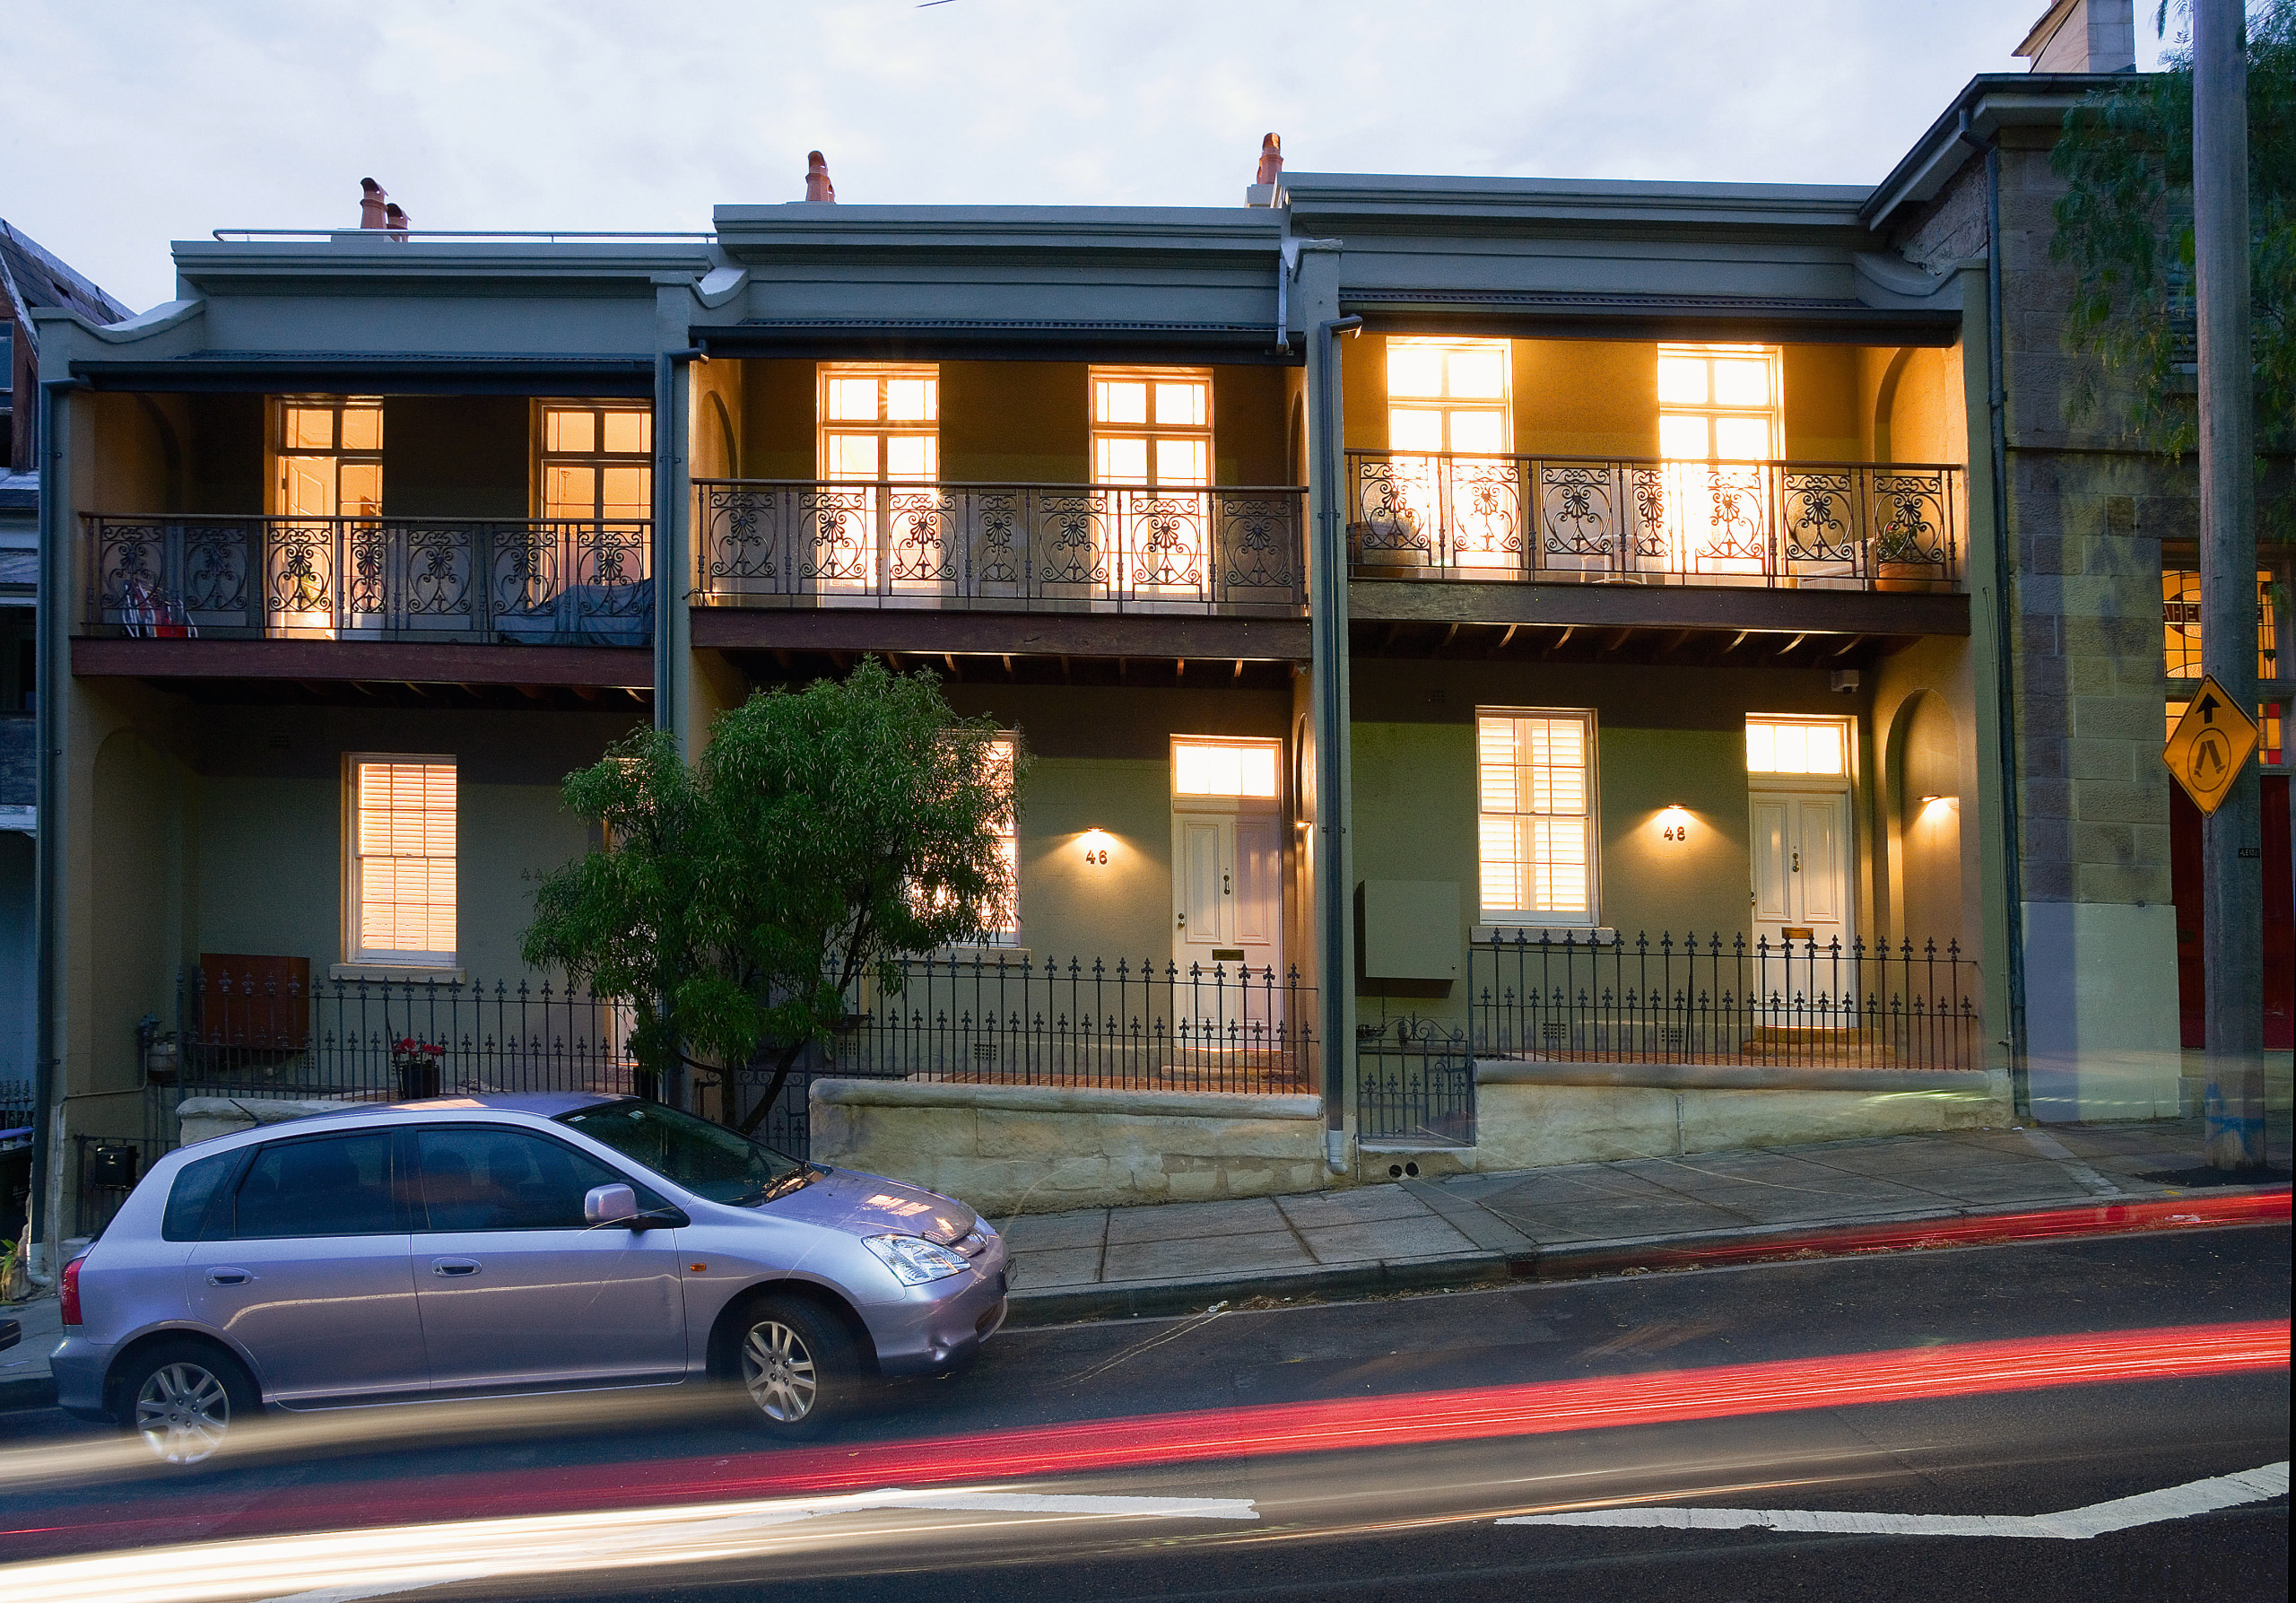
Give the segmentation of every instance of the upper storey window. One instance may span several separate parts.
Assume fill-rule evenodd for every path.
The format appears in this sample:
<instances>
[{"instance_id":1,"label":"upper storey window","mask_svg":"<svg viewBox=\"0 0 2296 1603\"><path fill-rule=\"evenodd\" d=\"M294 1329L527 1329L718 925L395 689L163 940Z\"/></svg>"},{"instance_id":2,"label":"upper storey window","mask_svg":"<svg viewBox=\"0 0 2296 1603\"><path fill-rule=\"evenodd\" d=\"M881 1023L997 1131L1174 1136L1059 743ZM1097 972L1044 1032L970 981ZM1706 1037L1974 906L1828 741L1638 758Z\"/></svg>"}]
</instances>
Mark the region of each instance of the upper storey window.
<instances>
[{"instance_id":1,"label":"upper storey window","mask_svg":"<svg viewBox=\"0 0 2296 1603\"><path fill-rule=\"evenodd\" d=\"M1781 455L1779 355L1778 347L1733 344L1660 344L1657 353L1660 456L1670 460L1766 461Z\"/></svg>"},{"instance_id":2,"label":"upper storey window","mask_svg":"<svg viewBox=\"0 0 2296 1603\"><path fill-rule=\"evenodd\" d=\"M2162 575L2165 675L2170 679L2197 679L2203 674L2201 582L2197 571L2169 569ZM2278 630L2273 571L2266 569L2257 571L2257 677L2267 681L2279 677Z\"/></svg>"},{"instance_id":3,"label":"upper storey window","mask_svg":"<svg viewBox=\"0 0 2296 1603\"><path fill-rule=\"evenodd\" d=\"M274 406L274 512L283 517L378 517L381 510L383 414L379 397L283 397Z\"/></svg>"},{"instance_id":4,"label":"upper storey window","mask_svg":"<svg viewBox=\"0 0 2296 1603\"><path fill-rule=\"evenodd\" d=\"M1509 344L1504 340L1453 340L1396 337L1387 342L1389 444L1391 451L1502 454L1509 450Z\"/></svg>"},{"instance_id":5,"label":"upper storey window","mask_svg":"<svg viewBox=\"0 0 2296 1603\"><path fill-rule=\"evenodd\" d=\"M1101 484L1163 487L1202 487L1211 484L1213 422L1211 372L1202 369L1093 369L1091 376L1094 482Z\"/></svg>"},{"instance_id":6,"label":"upper storey window","mask_svg":"<svg viewBox=\"0 0 2296 1603\"><path fill-rule=\"evenodd\" d=\"M544 518L642 520L651 516L652 453L650 409L644 405L603 402L540 403L542 450L538 476Z\"/></svg>"},{"instance_id":7,"label":"upper storey window","mask_svg":"<svg viewBox=\"0 0 2296 1603\"><path fill-rule=\"evenodd\" d=\"M820 459L822 477L831 480L885 483L930 482L937 477L938 378L936 366L827 363L820 366Z\"/></svg>"}]
</instances>

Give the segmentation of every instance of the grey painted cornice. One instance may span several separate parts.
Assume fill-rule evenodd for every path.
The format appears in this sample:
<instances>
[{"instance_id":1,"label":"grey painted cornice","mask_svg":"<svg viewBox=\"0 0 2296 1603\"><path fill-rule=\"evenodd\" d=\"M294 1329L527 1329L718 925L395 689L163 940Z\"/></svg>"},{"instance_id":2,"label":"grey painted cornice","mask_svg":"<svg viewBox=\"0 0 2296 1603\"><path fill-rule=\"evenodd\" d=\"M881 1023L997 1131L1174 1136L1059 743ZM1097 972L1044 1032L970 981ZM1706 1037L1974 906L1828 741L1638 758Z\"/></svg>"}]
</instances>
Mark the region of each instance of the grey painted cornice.
<instances>
[{"instance_id":1,"label":"grey painted cornice","mask_svg":"<svg viewBox=\"0 0 2296 1603\"><path fill-rule=\"evenodd\" d=\"M1295 228L1380 232L1587 231L1627 232L1862 230L1857 213L1869 193L1863 187L1662 182L1592 179L1462 178L1361 174L1287 173L1285 187Z\"/></svg>"},{"instance_id":2,"label":"grey painted cornice","mask_svg":"<svg viewBox=\"0 0 2296 1603\"><path fill-rule=\"evenodd\" d=\"M1877 231L1886 229L1899 212L1934 198L1964 163L1979 158L1979 151L1961 136L1966 117L1969 135L1982 144L2005 126L2059 126L2071 104L2098 90L2127 83L2135 74L1983 74L1972 78L1870 196L1860 210L1860 221Z\"/></svg>"},{"instance_id":3,"label":"grey painted cornice","mask_svg":"<svg viewBox=\"0 0 2296 1603\"><path fill-rule=\"evenodd\" d=\"M1237 256L1274 254L1283 232L1283 216L1265 208L1172 208L938 206L860 206L824 203L718 206L713 216L721 249L735 261L758 261L772 257L808 259L895 250L946 254Z\"/></svg>"},{"instance_id":4,"label":"grey painted cornice","mask_svg":"<svg viewBox=\"0 0 2296 1603\"><path fill-rule=\"evenodd\" d=\"M339 235L328 240L176 241L171 248L179 278L204 291L257 284L274 291L284 283L339 283L367 289L385 283L413 288L433 283L458 292L489 281L526 288L553 283L613 285L636 291L657 284L691 284L720 264L717 254L707 244L630 244L544 241L396 242L379 233Z\"/></svg>"}]
</instances>

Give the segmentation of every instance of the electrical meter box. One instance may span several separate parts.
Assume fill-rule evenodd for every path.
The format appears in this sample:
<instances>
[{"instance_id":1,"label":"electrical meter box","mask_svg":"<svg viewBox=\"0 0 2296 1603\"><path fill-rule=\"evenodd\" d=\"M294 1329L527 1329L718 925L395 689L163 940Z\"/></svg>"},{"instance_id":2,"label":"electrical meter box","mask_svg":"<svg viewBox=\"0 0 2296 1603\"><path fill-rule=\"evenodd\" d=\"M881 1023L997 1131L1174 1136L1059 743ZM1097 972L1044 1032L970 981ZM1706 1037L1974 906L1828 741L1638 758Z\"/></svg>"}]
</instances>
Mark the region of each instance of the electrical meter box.
<instances>
[{"instance_id":1,"label":"electrical meter box","mask_svg":"<svg viewBox=\"0 0 2296 1603\"><path fill-rule=\"evenodd\" d=\"M1460 910L1461 887L1457 881L1368 880L1361 883L1360 893L1361 925L1359 944L1364 977L1369 980L1455 980L1460 976L1462 929Z\"/></svg>"}]
</instances>

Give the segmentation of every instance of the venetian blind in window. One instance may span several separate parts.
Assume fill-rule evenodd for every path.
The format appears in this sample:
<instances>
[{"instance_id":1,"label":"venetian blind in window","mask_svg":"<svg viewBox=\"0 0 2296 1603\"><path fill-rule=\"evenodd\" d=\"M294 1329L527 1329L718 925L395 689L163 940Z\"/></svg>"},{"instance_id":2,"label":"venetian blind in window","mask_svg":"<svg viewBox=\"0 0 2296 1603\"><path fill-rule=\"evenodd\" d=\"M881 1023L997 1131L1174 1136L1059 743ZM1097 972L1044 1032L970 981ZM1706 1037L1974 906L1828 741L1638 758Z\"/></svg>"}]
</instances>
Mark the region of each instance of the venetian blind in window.
<instances>
[{"instance_id":1,"label":"venetian blind in window","mask_svg":"<svg viewBox=\"0 0 2296 1603\"><path fill-rule=\"evenodd\" d=\"M388 757L354 760L352 880L353 960L439 966L455 963L457 934L457 771L452 761Z\"/></svg>"},{"instance_id":2,"label":"venetian blind in window","mask_svg":"<svg viewBox=\"0 0 2296 1603\"><path fill-rule=\"evenodd\" d=\"M1509 711L1478 714L1479 848L1482 911L1486 922L1592 925L1594 919L1593 717L1582 711Z\"/></svg>"}]
</instances>

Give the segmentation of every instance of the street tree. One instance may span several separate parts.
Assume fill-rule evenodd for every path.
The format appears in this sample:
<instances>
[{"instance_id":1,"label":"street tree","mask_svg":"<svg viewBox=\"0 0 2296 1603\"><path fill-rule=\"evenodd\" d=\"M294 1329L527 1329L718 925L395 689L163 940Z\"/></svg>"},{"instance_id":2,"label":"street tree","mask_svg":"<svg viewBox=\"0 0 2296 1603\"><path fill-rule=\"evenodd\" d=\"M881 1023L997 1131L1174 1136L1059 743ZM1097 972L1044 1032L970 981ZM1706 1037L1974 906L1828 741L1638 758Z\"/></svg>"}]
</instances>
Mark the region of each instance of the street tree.
<instances>
[{"instance_id":1,"label":"street tree","mask_svg":"<svg viewBox=\"0 0 2296 1603\"><path fill-rule=\"evenodd\" d=\"M2182 457L2198 444L2198 405L2184 371L2194 360L2193 63L2188 40L2167 50L2158 73L2134 74L2090 94L2068 110L2051 164L2068 187L2055 205L2051 256L2075 274L2066 331L2071 347L2095 359L2074 380L2075 414L2092 415L2101 404L2100 386L2110 383L2130 434L2146 449ZM2296 0L2268 0L2249 12L2248 65L2251 288L2257 449L2260 457L2285 454L2296 446ZM2266 510L2285 527L2296 507Z\"/></svg>"},{"instance_id":2,"label":"street tree","mask_svg":"<svg viewBox=\"0 0 2296 1603\"><path fill-rule=\"evenodd\" d=\"M807 1048L829 1041L872 988L883 998L901 990L900 956L973 939L1005 922L1013 892L1004 847L1023 772L988 719L957 718L930 675L896 675L871 658L842 680L760 693L718 719L699 763L685 764L667 732L638 733L564 782L566 806L601 826L601 845L544 882L521 952L528 964L558 966L601 997L627 1003L636 1019L629 1045L640 1067L664 1082L680 1066L724 1074L762 1059L773 1075L738 1127L753 1131Z\"/></svg>"}]
</instances>

